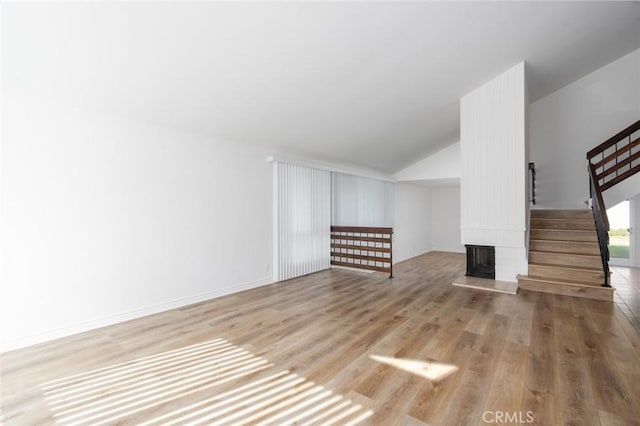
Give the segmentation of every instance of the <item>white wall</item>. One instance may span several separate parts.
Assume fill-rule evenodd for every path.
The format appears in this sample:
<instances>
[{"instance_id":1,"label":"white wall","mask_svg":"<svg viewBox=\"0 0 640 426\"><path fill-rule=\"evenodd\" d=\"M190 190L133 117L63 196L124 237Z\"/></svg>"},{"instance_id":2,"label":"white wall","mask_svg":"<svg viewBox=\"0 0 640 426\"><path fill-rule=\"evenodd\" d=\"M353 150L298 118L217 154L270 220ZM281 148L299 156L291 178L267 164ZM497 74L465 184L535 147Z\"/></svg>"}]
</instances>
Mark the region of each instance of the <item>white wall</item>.
<instances>
[{"instance_id":1,"label":"white wall","mask_svg":"<svg viewBox=\"0 0 640 426\"><path fill-rule=\"evenodd\" d=\"M526 185L526 118L527 108L525 64L521 63L461 98L461 240L463 244L487 245L496 246L496 280L515 281L517 273L526 273L526 255L525 242L527 194Z\"/></svg>"},{"instance_id":2,"label":"white wall","mask_svg":"<svg viewBox=\"0 0 640 426\"><path fill-rule=\"evenodd\" d=\"M398 181L413 181L436 180L459 179L461 167L460 158L460 143L456 142L397 172L394 176Z\"/></svg>"},{"instance_id":3,"label":"white wall","mask_svg":"<svg viewBox=\"0 0 640 426\"><path fill-rule=\"evenodd\" d=\"M538 207L565 208L585 208L589 190L586 157L587 152L640 118L640 49L639 49L574 82L550 95L530 105L530 160L536 163L536 193ZM628 193L623 199L633 195Z\"/></svg>"},{"instance_id":4,"label":"white wall","mask_svg":"<svg viewBox=\"0 0 640 426\"><path fill-rule=\"evenodd\" d=\"M268 267L272 260L272 182L271 165L265 161L267 153L252 147L212 140L173 130L75 110L31 100L4 97L2 155L2 188L4 206L2 226L3 256L1 265L0 350L15 348L270 282Z\"/></svg>"},{"instance_id":5,"label":"white wall","mask_svg":"<svg viewBox=\"0 0 640 426\"><path fill-rule=\"evenodd\" d=\"M460 242L460 186L454 187L432 188L430 190L431 197L430 222L432 245L432 250L455 252L465 252L465 247Z\"/></svg>"},{"instance_id":6,"label":"white wall","mask_svg":"<svg viewBox=\"0 0 640 426\"><path fill-rule=\"evenodd\" d=\"M430 189L415 185L403 183L397 183L395 186L395 218L393 248L394 263L402 261L426 252L430 250L432 245L430 231Z\"/></svg>"}]
</instances>

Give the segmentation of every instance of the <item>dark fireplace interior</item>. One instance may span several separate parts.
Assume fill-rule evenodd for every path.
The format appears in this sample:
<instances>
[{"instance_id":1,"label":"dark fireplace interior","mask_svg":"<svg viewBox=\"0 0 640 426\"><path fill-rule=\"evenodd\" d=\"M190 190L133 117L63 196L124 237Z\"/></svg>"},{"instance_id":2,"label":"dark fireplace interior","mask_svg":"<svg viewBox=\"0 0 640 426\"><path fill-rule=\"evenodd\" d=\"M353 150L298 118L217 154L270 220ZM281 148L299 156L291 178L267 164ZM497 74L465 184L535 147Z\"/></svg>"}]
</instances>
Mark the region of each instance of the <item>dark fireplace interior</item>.
<instances>
[{"instance_id":1,"label":"dark fireplace interior","mask_svg":"<svg viewBox=\"0 0 640 426\"><path fill-rule=\"evenodd\" d=\"M466 249L466 258L467 262L466 275L469 276L483 278L495 279L495 247L491 246L465 245Z\"/></svg>"}]
</instances>

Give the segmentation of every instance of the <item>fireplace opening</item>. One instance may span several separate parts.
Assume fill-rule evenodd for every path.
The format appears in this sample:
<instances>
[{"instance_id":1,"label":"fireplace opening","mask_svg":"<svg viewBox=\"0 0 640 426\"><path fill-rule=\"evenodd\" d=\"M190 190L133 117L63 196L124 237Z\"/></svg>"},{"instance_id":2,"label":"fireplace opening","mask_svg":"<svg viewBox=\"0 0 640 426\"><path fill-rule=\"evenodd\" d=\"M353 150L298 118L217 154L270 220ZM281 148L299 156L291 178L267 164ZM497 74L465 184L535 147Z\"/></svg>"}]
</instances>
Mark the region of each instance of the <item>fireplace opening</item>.
<instances>
[{"instance_id":1,"label":"fireplace opening","mask_svg":"<svg viewBox=\"0 0 640 426\"><path fill-rule=\"evenodd\" d=\"M481 278L495 279L495 247L491 246L465 245L466 249L466 259L467 261L466 276L469 276Z\"/></svg>"}]
</instances>

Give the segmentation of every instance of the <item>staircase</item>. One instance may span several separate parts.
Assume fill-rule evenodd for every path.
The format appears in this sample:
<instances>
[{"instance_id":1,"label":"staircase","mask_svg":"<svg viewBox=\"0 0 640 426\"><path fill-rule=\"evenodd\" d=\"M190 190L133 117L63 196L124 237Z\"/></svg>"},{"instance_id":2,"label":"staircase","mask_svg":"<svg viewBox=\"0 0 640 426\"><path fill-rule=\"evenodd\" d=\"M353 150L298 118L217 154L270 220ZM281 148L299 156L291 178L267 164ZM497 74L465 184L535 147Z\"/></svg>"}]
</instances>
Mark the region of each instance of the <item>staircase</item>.
<instances>
[{"instance_id":1,"label":"staircase","mask_svg":"<svg viewBox=\"0 0 640 426\"><path fill-rule=\"evenodd\" d=\"M609 226L603 192L620 184L640 172L640 120L602 143L587 153L587 174L589 179L591 210L531 210L528 268L528 276L518 275L519 288L527 290L612 301L614 291L610 284L608 237ZM532 177L532 202L535 206L535 168Z\"/></svg>"},{"instance_id":2,"label":"staircase","mask_svg":"<svg viewBox=\"0 0 640 426\"><path fill-rule=\"evenodd\" d=\"M519 289L611 301L613 300L613 288L604 286L605 277L592 210L531 210L528 276L518 275Z\"/></svg>"}]
</instances>

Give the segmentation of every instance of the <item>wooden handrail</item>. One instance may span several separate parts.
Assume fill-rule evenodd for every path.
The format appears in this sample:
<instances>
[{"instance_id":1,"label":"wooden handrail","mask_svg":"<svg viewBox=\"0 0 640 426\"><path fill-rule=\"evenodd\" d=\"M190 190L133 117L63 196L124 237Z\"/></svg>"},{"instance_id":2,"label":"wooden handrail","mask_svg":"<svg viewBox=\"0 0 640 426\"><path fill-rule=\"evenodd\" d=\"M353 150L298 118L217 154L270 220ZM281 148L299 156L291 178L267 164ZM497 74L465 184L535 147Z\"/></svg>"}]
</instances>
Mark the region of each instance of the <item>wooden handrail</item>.
<instances>
[{"instance_id":1,"label":"wooden handrail","mask_svg":"<svg viewBox=\"0 0 640 426\"><path fill-rule=\"evenodd\" d=\"M347 226L331 226L331 231L334 232L360 233L373 234L392 234L392 228L388 227L369 227Z\"/></svg>"},{"instance_id":2,"label":"wooden handrail","mask_svg":"<svg viewBox=\"0 0 640 426\"><path fill-rule=\"evenodd\" d=\"M608 148L614 145L618 142L634 133L640 129L640 120L639 120L610 138L591 150L587 154L587 159L591 160L590 159L606 150Z\"/></svg>"},{"instance_id":3,"label":"wooden handrail","mask_svg":"<svg viewBox=\"0 0 640 426\"><path fill-rule=\"evenodd\" d=\"M392 244L393 228L386 227L331 226L331 265L342 266L385 272L390 274L389 278L393 278Z\"/></svg>"},{"instance_id":4,"label":"wooden handrail","mask_svg":"<svg viewBox=\"0 0 640 426\"><path fill-rule=\"evenodd\" d=\"M336 261L332 261L331 264L333 265L360 269L371 270L381 272L389 272L389 268L385 267L379 267L371 265L366 265L348 262ZM392 276L388 277L392 279Z\"/></svg>"}]
</instances>

